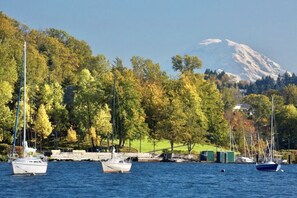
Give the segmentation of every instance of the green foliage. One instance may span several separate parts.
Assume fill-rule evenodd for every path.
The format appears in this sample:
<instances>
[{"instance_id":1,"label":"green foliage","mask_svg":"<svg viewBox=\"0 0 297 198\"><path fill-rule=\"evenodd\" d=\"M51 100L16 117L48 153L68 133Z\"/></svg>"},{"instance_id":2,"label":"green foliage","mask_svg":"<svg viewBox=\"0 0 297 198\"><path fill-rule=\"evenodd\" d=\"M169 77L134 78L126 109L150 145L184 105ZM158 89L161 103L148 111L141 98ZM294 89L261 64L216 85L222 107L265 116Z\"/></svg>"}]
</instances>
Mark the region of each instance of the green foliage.
<instances>
[{"instance_id":1,"label":"green foliage","mask_svg":"<svg viewBox=\"0 0 297 198\"><path fill-rule=\"evenodd\" d=\"M296 108L297 106L297 86L292 84L289 85L283 88L281 92L284 99L285 104L293 104Z\"/></svg>"},{"instance_id":2,"label":"green foliage","mask_svg":"<svg viewBox=\"0 0 297 198\"><path fill-rule=\"evenodd\" d=\"M115 69L116 87L116 98L118 99L116 105L116 117L119 118L116 130L120 141L120 146L124 146L125 140L131 140L138 139L146 135L148 130L147 125L145 122L145 115L144 110L141 106L142 97L141 92L140 83L138 79L134 75L133 71L129 70L125 70L121 72L116 70Z\"/></svg>"},{"instance_id":3,"label":"green foliage","mask_svg":"<svg viewBox=\"0 0 297 198\"><path fill-rule=\"evenodd\" d=\"M224 109L225 111L232 110L235 106L236 104L240 103L240 102L242 98L242 94L241 94L239 89L238 88L230 87L232 88L224 87L223 87L221 91L222 95L222 97L224 105Z\"/></svg>"},{"instance_id":4,"label":"green foliage","mask_svg":"<svg viewBox=\"0 0 297 198\"><path fill-rule=\"evenodd\" d=\"M254 119L257 126L257 127L261 127L260 128L270 123L271 108L271 104L268 97L264 95L254 94L252 94L247 96L242 100L246 103L251 105L253 114L252 113L252 118Z\"/></svg>"},{"instance_id":5,"label":"green foliage","mask_svg":"<svg viewBox=\"0 0 297 198\"><path fill-rule=\"evenodd\" d=\"M115 58L112 71L110 61L103 55L93 55L88 43L76 39L65 31L51 28L44 31L34 30L0 13L0 142L11 143L17 99L22 73L22 47L25 38L28 44L27 53L27 83L28 99L27 103L28 127L39 132L40 138L46 138L53 130L59 141L65 140L68 134L68 129L72 126L77 139L78 145L90 145L90 142L82 142L90 137L93 139L100 135L102 141L108 140L111 130L111 116L113 89L113 73L116 77L116 137L122 147L128 141L142 140L148 134L150 141L169 140L172 148L176 144L185 144L188 152L192 151L195 145L206 142L224 146L228 143L227 118L234 132L240 131L240 127L246 128L256 128L265 134L268 130L271 108L269 98L274 94L279 143L282 148L296 148L295 133L295 109L297 105L297 78L295 74L288 74L280 75L276 81L269 77L265 77L253 83L244 82L234 83L232 78L223 72L219 73L207 69L204 75L193 72L203 66L198 57L186 55L177 55L172 58L173 69L180 72L180 76L171 79L165 72L161 71L159 64L147 59L137 56L131 58L132 70L125 66L120 58ZM240 124L239 115L230 116L234 105L240 102L244 102L252 105L249 116L243 114L244 120ZM241 101L241 93L239 89L245 89L249 95ZM18 128L22 128L23 123L20 121ZM20 118L25 113L20 110ZM54 141L49 140L49 145Z\"/></svg>"},{"instance_id":6,"label":"green foliage","mask_svg":"<svg viewBox=\"0 0 297 198\"><path fill-rule=\"evenodd\" d=\"M106 104L101 108L100 108L94 120L95 120L94 126L96 130L97 135L101 137L101 138L105 138L109 137L112 133L112 125L110 121L111 121L111 116L110 111L111 111L107 104Z\"/></svg>"},{"instance_id":7,"label":"green foliage","mask_svg":"<svg viewBox=\"0 0 297 198\"><path fill-rule=\"evenodd\" d=\"M78 81L77 88L75 92L74 101L74 112L75 119L74 121L81 130L81 134L78 130L82 139L86 136L88 130L94 125L95 121L94 119L101 106L104 101L104 97L105 93L100 82L96 82L94 78L91 74L88 69L83 69L78 76Z\"/></svg>"},{"instance_id":8,"label":"green foliage","mask_svg":"<svg viewBox=\"0 0 297 198\"><path fill-rule=\"evenodd\" d=\"M278 125L277 129L280 147L282 149L287 149L296 148L297 146L297 108L293 105L284 105L276 115L276 120L278 124Z\"/></svg>"},{"instance_id":9,"label":"green foliage","mask_svg":"<svg viewBox=\"0 0 297 198\"><path fill-rule=\"evenodd\" d=\"M177 55L173 57L172 56L172 61L173 69L176 71L180 71L181 73L189 71L193 72L195 68L196 69L200 69L202 66L202 61L196 56L184 55L184 57L180 56L181 55Z\"/></svg>"},{"instance_id":10,"label":"green foliage","mask_svg":"<svg viewBox=\"0 0 297 198\"><path fill-rule=\"evenodd\" d=\"M215 84L216 83L210 82L204 82L202 86L202 90L201 95L203 103L202 102L202 107L203 111L207 118L208 122L208 138L211 142L221 146L225 146L227 144L229 135L228 132L227 123L224 117L224 106L221 93L220 93Z\"/></svg>"}]
</instances>

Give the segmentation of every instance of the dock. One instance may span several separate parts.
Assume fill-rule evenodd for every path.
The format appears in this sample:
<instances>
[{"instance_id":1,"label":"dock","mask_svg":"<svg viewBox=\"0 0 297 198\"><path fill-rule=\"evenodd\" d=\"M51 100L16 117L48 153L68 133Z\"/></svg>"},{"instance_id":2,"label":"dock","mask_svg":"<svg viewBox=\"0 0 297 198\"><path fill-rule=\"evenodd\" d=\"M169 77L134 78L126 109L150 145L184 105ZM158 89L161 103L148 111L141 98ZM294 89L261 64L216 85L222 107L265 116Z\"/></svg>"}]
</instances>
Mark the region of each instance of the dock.
<instances>
[{"instance_id":1,"label":"dock","mask_svg":"<svg viewBox=\"0 0 297 198\"><path fill-rule=\"evenodd\" d=\"M71 152L63 152L59 150L51 150L51 155L49 156L49 160L52 161L102 161L107 160L111 158L111 153L105 152L87 152L84 150L74 150ZM125 158L129 158L135 161L144 162L154 162L161 161L163 157L159 157L151 153L118 153L118 155L122 156Z\"/></svg>"}]
</instances>

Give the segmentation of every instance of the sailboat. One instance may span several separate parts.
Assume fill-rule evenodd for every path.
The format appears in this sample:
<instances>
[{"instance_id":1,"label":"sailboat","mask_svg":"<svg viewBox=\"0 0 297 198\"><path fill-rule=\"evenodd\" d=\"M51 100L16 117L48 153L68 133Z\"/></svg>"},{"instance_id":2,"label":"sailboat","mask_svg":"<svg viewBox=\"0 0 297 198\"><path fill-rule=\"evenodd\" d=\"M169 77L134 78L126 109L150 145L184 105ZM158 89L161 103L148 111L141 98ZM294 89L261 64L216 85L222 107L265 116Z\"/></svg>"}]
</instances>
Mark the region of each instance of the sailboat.
<instances>
[{"instance_id":1,"label":"sailboat","mask_svg":"<svg viewBox=\"0 0 297 198\"><path fill-rule=\"evenodd\" d=\"M28 145L26 139L26 123L27 125L26 118L26 42L24 42L24 58L23 64L24 68L23 87L23 91L24 97L23 95L24 103L24 120L23 135L23 139L22 143L23 147L23 156L15 159L11 158L12 169L12 173L15 175L27 175L44 174L47 172L48 162L43 158L34 156L37 149L28 147Z\"/></svg>"},{"instance_id":2,"label":"sailboat","mask_svg":"<svg viewBox=\"0 0 297 198\"><path fill-rule=\"evenodd\" d=\"M274 136L274 101L272 96L272 106L271 123L271 138L270 147L268 144L269 150L269 160L267 160L262 163L260 163L256 162L256 169L259 171L266 171L275 172L281 169L281 165L274 162L273 159L273 154Z\"/></svg>"},{"instance_id":3,"label":"sailboat","mask_svg":"<svg viewBox=\"0 0 297 198\"><path fill-rule=\"evenodd\" d=\"M244 129L243 131L243 137L244 151L244 155L242 156L237 157L236 162L241 163L253 163L255 162L253 158L251 157L251 153L249 149L249 146L246 144L248 144L246 139L245 136ZM252 136L251 138L251 143L252 141Z\"/></svg>"},{"instance_id":4,"label":"sailboat","mask_svg":"<svg viewBox=\"0 0 297 198\"><path fill-rule=\"evenodd\" d=\"M101 161L102 166L104 174L105 173L125 173L130 172L131 166L132 166L132 162L131 161L124 158L116 153L116 148L115 150L114 144L115 126L115 100L116 88L115 84L116 80L115 73L114 75L114 83L113 98L112 113L113 111L112 122L112 141L111 158L106 161Z\"/></svg>"}]
</instances>

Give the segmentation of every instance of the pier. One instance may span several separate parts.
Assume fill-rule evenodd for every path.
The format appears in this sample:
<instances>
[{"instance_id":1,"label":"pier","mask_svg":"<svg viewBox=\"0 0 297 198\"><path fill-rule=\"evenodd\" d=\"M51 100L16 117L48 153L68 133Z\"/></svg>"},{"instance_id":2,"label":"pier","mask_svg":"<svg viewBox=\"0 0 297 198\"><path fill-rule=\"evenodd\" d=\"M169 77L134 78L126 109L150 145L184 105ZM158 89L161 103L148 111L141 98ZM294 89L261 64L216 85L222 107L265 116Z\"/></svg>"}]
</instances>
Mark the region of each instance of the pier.
<instances>
[{"instance_id":1,"label":"pier","mask_svg":"<svg viewBox=\"0 0 297 198\"><path fill-rule=\"evenodd\" d=\"M54 161L99 161L106 160L111 158L111 153L103 152L87 152L84 150L74 150L71 152L62 152L59 150L51 150L51 155L49 156L49 160ZM160 161L163 159L151 153L118 153L118 155L120 155L126 158L129 158L136 161L145 162L156 161Z\"/></svg>"}]
</instances>

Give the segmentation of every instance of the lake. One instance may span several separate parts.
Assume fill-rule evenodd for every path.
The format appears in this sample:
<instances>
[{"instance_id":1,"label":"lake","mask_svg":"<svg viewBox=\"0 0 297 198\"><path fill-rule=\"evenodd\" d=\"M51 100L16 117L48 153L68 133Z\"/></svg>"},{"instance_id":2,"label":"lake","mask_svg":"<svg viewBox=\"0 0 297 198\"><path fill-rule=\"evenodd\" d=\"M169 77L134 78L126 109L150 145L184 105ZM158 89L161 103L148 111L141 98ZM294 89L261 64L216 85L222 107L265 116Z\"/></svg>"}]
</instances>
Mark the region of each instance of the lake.
<instances>
[{"instance_id":1,"label":"lake","mask_svg":"<svg viewBox=\"0 0 297 198\"><path fill-rule=\"evenodd\" d=\"M283 172L260 172L255 169L255 165L251 164L186 163L143 163L133 162L131 173L123 174L118 173L114 174L107 174L102 173L100 162L49 162L47 175L38 176L15 176L11 175L11 165L7 163L0 163L0 197L53 197L57 198L64 197L271 197L297 197L297 165L282 165ZM225 172L220 171L225 168Z\"/></svg>"}]
</instances>

